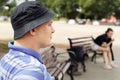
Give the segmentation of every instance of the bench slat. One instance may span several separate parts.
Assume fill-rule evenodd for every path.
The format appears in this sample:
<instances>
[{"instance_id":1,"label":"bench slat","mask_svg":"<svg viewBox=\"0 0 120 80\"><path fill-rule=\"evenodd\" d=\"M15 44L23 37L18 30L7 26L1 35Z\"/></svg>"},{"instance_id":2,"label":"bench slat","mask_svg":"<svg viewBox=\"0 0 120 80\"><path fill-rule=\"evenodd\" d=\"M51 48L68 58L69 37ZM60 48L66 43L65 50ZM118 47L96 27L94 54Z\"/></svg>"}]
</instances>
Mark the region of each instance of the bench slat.
<instances>
[{"instance_id":1,"label":"bench slat","mask_svg":"<svg viewBox=\"0 0 120 80\"><path fill-rule=\"evenodd\" d=\"M62 71L64 72L62 73L65 73L69 67L71 63L69 63L71 62L67 63L64 67ZM62 76L61 72L58 77L58 79L61 79Z\"/></svg>"},{"instance_id":2,"label":"bench slat","mask_svg":"<svg viewBox=\"0 0 120 80\"><path fill-rule=\"evenodd\" d=\"M52 67L48 69L48 70L52 76L53 76L56 71L57 70L59 70L55 67L58 67L62 64L60 63L59 63L55 66L50 66Z\"/></svg>"},{"instance_id":3,"label":"bench slat","mask_svg":"<svg viewBox=\"0 0 120 80\"><path fill-rule=\"evenodd\" d=\"M61 63L59 67L62 71L64 64L65 66L65 63ZM55 77L56 75L57 77L60 72L60 70L58 70L54 73Z\"/></svg>"},{"instance_id":4,"label":"bench slat","mask_svg":"<svg viewBox=\"0 0 120 80\"><path fill-rule=\"evenodd\" d=\"M70 64L70 60L69 62L67 61L66 61L62 62L64 61L60 62L58 61L56 55L58 54L54 54L56 53L52 50L55 50L50 48L48 50L44 51L41 55L44 63L49 72L52 76L55 76L59 78L59 80L61 79L63 75L62 74L60 70L58 69L61 69L63 73L64 74L70 66L71 62Z\"/></svg>"},{"instance_id":5,"label":"bench slat","mask_svg":"<svg viewBox=\"0 0 120 80\"><path fill-rule=\"evenodd\" d=\"M62 64L58 67L62 70L63 74L66 72L70 65L70 61L69 63L63 62L64 63L60 63ZM57 70L54 74L56 77L57 75L60 80L62 78L62 74L61 71Z\"/></svg>"},{"instance_id":6,"label":"bench slat","mask_svg":"<svg viewBox=\"0 0 120 80\"><path fill-rule=\"evenodd\" d=\"M67 38L70 40L74 40L83 39L87 38L85 39L90 38L93 36L88 36L90 37L84 37L72 38Z\"/></svg>"}]
</instances>

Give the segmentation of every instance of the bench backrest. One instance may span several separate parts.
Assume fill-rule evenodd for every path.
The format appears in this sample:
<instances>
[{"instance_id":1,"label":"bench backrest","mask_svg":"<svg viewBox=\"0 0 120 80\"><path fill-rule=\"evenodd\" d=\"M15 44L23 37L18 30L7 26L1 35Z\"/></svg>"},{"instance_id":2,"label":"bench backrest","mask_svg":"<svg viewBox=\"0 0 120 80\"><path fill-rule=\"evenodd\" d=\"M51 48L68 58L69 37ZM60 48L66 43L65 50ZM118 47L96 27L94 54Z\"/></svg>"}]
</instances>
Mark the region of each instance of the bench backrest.
<instances>
[{"instance_id":1,"label":"bench backrest","mask_svg":"<svg viewBox=\"0 0 120 80\"><path fill-rule=\"evenodd\" d=\"M72 38L68 38L70 44L70 48L72 48L76 46L82 46L86 49L90 49L90 45L93 40L94 40L92 36L87 36L89 37L82 37Z\"/></svg>"}]
</instances>

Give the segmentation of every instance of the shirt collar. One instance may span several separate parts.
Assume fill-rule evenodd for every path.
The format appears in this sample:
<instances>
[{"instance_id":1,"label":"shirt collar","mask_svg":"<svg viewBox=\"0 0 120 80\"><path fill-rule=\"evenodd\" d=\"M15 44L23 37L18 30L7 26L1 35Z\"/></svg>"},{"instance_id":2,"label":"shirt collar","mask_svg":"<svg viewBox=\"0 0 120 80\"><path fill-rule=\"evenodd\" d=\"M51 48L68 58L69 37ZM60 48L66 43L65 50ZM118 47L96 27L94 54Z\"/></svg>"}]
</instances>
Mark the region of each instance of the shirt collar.
<instances>
[{"instance_id":1,"label":"shirt collar","mask_svg":"<svg viewBox=\"0 0 120 80\"><path fill-rule=\"evenodd\" d=\"M37 52L36 51L29 48L18 46L12 45L15 43L13 42L9 42L8 45L9 48L14 50L22 52L28 55L30 55L34 57L39 61L42 63L43 63L43 61L41 55Z\"/></svg>"}]
</instances>

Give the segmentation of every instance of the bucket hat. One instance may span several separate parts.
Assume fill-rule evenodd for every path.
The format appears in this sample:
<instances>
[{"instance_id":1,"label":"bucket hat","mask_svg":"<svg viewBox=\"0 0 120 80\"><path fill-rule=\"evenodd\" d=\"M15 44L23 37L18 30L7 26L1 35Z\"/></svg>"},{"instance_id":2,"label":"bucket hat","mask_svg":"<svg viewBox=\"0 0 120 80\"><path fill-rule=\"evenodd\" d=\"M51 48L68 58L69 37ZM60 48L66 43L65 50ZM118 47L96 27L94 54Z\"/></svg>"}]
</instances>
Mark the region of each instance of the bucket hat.
<instances>
[{"instance_id":1,"label":"bucket hat","mask_svg":"<svg viewBox=\"0 0 120 80\"><path fill-rule=\"evenodd\" d=\"M14 39L17 39L21 37L29 31L36 27L37 27L42 24L50 20L55 17L55 14L49 11L46 7L39 3L35 1L29 1L21 3L19 6L18 5L12 14L11 17L11 22L14 32Z\"/></svg>"}]
</instances>

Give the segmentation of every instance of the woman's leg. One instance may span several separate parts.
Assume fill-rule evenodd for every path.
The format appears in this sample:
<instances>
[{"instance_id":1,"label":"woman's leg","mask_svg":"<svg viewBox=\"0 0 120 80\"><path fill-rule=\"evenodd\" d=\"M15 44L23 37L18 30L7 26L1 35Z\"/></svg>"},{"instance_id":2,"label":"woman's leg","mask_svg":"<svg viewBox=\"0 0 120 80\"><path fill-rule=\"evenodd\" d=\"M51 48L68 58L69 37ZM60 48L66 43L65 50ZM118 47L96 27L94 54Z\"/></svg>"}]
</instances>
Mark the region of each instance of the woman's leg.
<instances>
[{"instance_id":1,"label":"woman's leg","mask_svg":"<svg viewBox=\"0 0 120 80\"><path fill-rule=\"evenodd\" d=\"M101 47L99 47L98 50L101 51L102 51L103 55L103 59L105 63L105 64L104 68L108 69L112 69L112 68L109 64L109 59L110 55L108 58L109 53L107 52L109 52L109 48Z\"/></svg>"},{"instance_id":2,"label":"woman's leg","mask_svg":"<svg viewBox=\"0 0 120 80\"><path fill-rule=\"evenodd\" d=\"M98 47L97 50L100 51L105 52L109 51L109 48L102 47Z\"/></svg>"},{"instance_id":3,"label":"woman's leg","mask_svg":"<svg viewBox=\"0 0 120 80\"><path fill-rule=\"evenodd\" d=\"M113 64L112 58L110 50L110 49L109 47L108 56L107 54L110 64Z\"/></svg>"},{"instance_id":4,"label":"woman's leg","mask_svg":"<svg viewBox=\"0 0 120 80\"><path fill-rule=\"evenodd\" d=\"M108 59L108 53L104 51L103 54L103 59L106 65L108 65L109 64Z\"/></svg>"},{"instance_id":5,"label":"woman's leg","mask_svg":"<svg viewBox=\"0 0 120 80\"><path fill-rule=\"evenodd\" d=\"M111 67L115 68L119 67L113 63L112 58L111 51L109 49L108 53L108 57Z\"/></svg>"}]
</instances>

